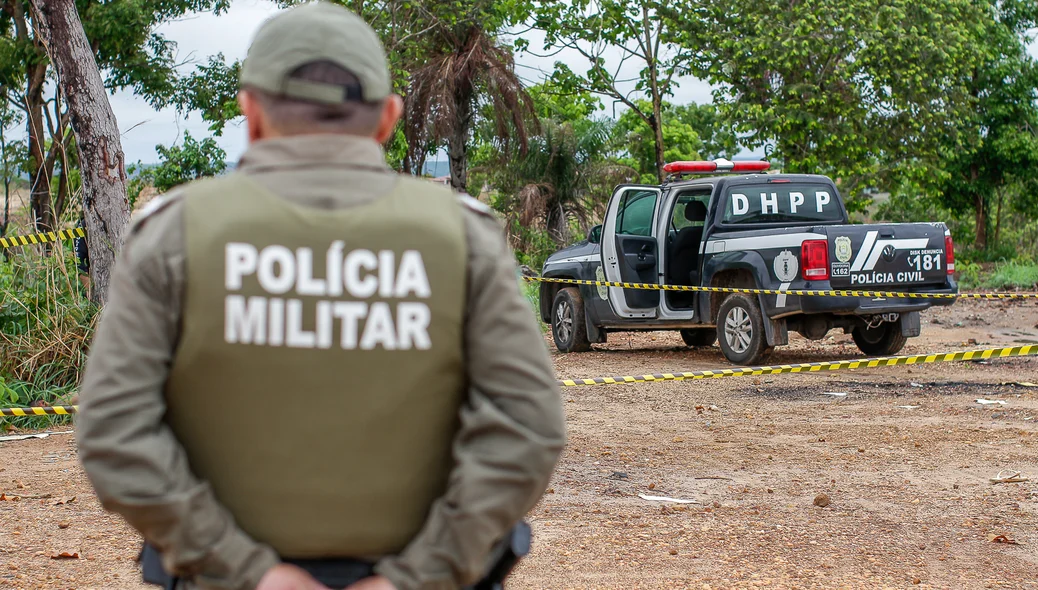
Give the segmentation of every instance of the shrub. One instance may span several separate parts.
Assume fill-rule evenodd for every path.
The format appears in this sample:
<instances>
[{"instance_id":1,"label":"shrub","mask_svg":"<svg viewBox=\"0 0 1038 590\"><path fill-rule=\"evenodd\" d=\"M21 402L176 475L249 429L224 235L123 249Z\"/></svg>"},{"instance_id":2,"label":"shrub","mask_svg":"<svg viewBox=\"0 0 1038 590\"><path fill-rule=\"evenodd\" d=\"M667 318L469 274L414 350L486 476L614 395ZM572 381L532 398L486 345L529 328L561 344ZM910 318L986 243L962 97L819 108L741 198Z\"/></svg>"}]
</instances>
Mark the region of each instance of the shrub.
<instances>
[{"instance_id":1,"label":"shrub","mask_svg":"<svg viewBox=\"0 0 1038 590\"><path fill-rule=\"evenodd\" d=\"M66 245L59 245L49 257L30 251L17 252L7 260L0 261L0 406L6 407L31 405L35 402L62 403L78 386L88 344L93 332L98 309L89 302L83 287L78 280L75 259ZM68 421L67 417L40 418L7 420L0 424L36 427L51 423Z\"/></svg>"}]
</instances>

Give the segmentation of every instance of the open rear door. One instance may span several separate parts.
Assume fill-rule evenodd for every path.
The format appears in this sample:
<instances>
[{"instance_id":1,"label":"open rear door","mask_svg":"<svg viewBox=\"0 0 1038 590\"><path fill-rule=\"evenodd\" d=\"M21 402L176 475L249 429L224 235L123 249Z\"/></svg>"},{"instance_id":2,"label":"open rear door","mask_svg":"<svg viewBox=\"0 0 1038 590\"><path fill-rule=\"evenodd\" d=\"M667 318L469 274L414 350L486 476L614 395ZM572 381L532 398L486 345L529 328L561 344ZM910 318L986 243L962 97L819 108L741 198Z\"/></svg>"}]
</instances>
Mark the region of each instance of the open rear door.
<instances>
[{"instance_id":1,"label":"open rear door","mask_svg":"<svg viewBox=\"0 0 1038 590\"><path fill-rule=\"evenodd\" d=\"M611 199L603 226L602 251L604 274L609 282L644 283L658 284L659 270L659 251L658 240L653 234L661 192L658 187L638 185L621 186ZM660 301L660 291L609 287L609 299L612 310L620 318L655 318Z\"/></svg>"}]
</instances>

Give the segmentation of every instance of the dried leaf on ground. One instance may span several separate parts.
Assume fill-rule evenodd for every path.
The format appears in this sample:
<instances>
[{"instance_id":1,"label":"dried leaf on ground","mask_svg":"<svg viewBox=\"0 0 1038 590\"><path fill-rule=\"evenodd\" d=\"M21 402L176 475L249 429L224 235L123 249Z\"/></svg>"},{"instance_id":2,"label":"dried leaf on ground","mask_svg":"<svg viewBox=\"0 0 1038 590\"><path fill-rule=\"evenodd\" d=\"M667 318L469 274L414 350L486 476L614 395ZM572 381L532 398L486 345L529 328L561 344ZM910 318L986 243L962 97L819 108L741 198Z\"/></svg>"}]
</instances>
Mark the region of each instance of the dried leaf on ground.
<instances>
[{"instance_id":1,"label":"dried leaf on ground","mask_svg":"<svg viewBox=\"0 0 1038 590\"><path fill-rule=\"evenodd\" d=\"M78 552L74 553L64 552L59 553L50 555L52 559L79 559L79 555Z\"/></svg>"},{"instance_id":2,"label":"dried leaf on ground","mask_svg":"<svg viewBox=\"0 0 1038 590\"><path fill-rule=\"evenodd\" d=\"M1001 535L989 534L988 539L990 542L1008 544L1018 545L1019 544L1016 540L1009 538L1005 535Z\"/></svg>"}]
</instances>

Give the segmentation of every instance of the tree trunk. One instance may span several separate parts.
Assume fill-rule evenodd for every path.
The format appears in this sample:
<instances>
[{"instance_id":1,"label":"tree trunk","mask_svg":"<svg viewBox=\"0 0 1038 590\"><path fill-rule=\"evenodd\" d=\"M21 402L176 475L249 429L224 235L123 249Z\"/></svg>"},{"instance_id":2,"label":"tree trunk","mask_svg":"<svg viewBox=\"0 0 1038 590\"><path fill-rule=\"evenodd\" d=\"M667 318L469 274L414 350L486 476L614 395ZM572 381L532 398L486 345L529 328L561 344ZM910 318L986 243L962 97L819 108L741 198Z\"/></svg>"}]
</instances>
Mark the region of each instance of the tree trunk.
<instances>
[{"instance_id":1,"label":"tree trunk","mask_svg":"<svg viewBox=\"0 0 1038 590\"><path fill-rule=\"evenodd\" d=\"M659 86L658 73L658 58L659 36L663 30L657 30L655 44L652 32L652 19L647 5L643 4L642 9L643 43L647 68L649 75L649 89L651 97L653 113L650 122L654 136L654 148L655 166L658 182L663 183L665 178L664 165L664 142L663 135L662 98Z\"/></svg>"},{"instance_id":2,"label":"tree trunk","mask_svg":"<svg viewBox=\"0 0 1038 590\"><path fill-rule=\"evenodd\" d=\"M467 146L469 131L471 126L473 114L472 96L474 89L470 88L459 88L455 96L455 105L456 121L448 140L448 154L452 188L460 192L467 192Z\"/></svg>"},{"instance_id":3,"label":"tree trunk","mask_svg":"<svg viewBox=\"0 0 1038 590\"><path fill-rule=\"evenodd\" d=\"M50 190L51 174L47 163L48 159L44 149L46 140L43 109L42 85L32 89L33 84L30 80L29 93L26 97L28 112L27 120L30 187L30 205L35 231L42 232L53 230L55 225Z\"/></svg>"},{"instance_id":4,"label":"tree trunk","mask_svg":"<svg viewBox=\"0 0 1038 590\"><path fill-rule=\"evenodd\" d=\"M44 146L46 141L44 112L45 104L43 93L48 66L44 59L31 59L26 61L24 107L26 115L26 129L28 153L27 165L30 184L30 204L33 226L37 231L47 231L54 227L54 218L50 200L50 178ZM31 44L42 53L42 47L37 37L30 38L31 26L22 1L13 1L8 4L17 40L23 43Z\"/></svg>"},{"instance_id":5,"label":"tree trunk","mask_svg":"<svg viewBox=\"0 0 1038 590\"><path fill-rule=\"evenodd\" d=\"M1002 217L1002 207L1004 199L1004 187L998 190L998 201L996 213L996 222L994 230L994 238L993 243L997 246L1000 242L1000 232Z\"/></svg>"},{"instance_id":6,"label":"tree trunk","mask_svg":"<svg viewBox=\"0 0 1038 590\"><path fill-rule=\"evenodd\" d=\"M661 183L665 180L665 174L663 168L665 164L664 159L664 143L662 131L662 115L659 100L654 97L653 114L650 122L654 135L655 163L658 180Z\"/></svg>"},{"instance_id":7,"label":"tree trunk","mask_svg":"<svg viewBox=\"0 0 1038 590\"><path fill-rule=\"evenodd\" d=\"M58 73L63 95L68 103L72 126L79 152L83 187L83 210L85 215L88 249L90 254L91 300L100 306L106 302L112 267L122 244L129 217L125 166L119 131L94 57L77 12L74 0L32 0L38 30Z\"/></svg>"},{"instance_id":8,"label":"tree trunk","mask_svg":"<svg viewBox=\"0 0 1038 590\"><path fill-rule=\"evenodd\" d=\"M987 219L984 195L977 187L977 181L979 177L979 172L977 164L973 164L970 171L971 177L971 188L973 192L975 215L975 245L978 250L986 250L987 246Z\"/></svg>"},{"instance_id":9,"label":"tree trunk","mask_svg":"<svg viewBox=\"0 0 1038 590\"><path fill-rule=\"evenodd\" d=\"M0 123L0 166L3 166L3 177L4 193L3 216L2 221L0 221L0 237L5 236L9 221L10 195L10 190L11 172L8 168L7 144L2 123Z\"/></svg>"},{"instance_id":10,"label":"tree trunk","mask_svg":"<svg viewBox=\"0 0 1038 590\"><path fill-rule=\"evenodd\" d=\"M987 218L985 209L983 195L979 192L974 192L975 223L976 233L975 245L978 250L985 250L987 247Z\"/></svg>"}]
</instances>

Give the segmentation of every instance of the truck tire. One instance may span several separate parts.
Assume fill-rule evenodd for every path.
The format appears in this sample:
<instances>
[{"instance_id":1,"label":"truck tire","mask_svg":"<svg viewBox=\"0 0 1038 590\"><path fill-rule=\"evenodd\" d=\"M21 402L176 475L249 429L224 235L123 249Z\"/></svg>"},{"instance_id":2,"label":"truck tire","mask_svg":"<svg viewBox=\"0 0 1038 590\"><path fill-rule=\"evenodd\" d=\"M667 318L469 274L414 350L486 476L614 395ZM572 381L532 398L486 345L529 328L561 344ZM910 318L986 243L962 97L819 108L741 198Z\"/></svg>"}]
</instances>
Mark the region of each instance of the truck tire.
<instances>
[{"instance_id":1,"label":"truck tire","mask_svg":"<svg viewBox=\"0 0 1038 590\"><path fill-rule=\"evenodd\" d=\"M772 350L767 345L762 313L757 302L749 297L739 294L731 294L721 304L716 321L716 333L720 348L727 360L738 365L754 365Z\"/></svg>"},{"instance_id":2,"label":"truck tire","mask_svg":"<svg viewBox=\"0 0 1038 590\"><path fill-rule=\"evenodd\" d=\"M574 287L568 287L560 290L554 299L551 314L553 339L558 350L563 353L588 351L591 347L586 330L584 308L583 301L578 289Z\"/></svg>"},{"instance_id":3,"label":"truck tire","mask_svg":"<svg viewBox=\"0 0 1038 590\"><path fill-rule=\"evenodd\" d=\"M710 328L702 328L694 329L683 329L679 331L685 344L689 347L711 347L717 340L717 333L716 329Z\"/></svg>"},{"instance_id":4,"label":"truck tire","mask_svg":"<svg viewBox=\"0 0 1038 590\"><path fill-rule=\"evenodd\" d=\"M870 356L887 356L897 354L906 344L907 338L901 331L899 324L895 323L884 323L875 328L857 327L852 332L852 337L855 343L862 352Z\"/></svg>"}]
</instances>

